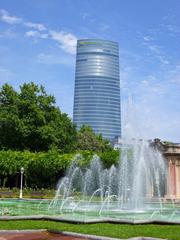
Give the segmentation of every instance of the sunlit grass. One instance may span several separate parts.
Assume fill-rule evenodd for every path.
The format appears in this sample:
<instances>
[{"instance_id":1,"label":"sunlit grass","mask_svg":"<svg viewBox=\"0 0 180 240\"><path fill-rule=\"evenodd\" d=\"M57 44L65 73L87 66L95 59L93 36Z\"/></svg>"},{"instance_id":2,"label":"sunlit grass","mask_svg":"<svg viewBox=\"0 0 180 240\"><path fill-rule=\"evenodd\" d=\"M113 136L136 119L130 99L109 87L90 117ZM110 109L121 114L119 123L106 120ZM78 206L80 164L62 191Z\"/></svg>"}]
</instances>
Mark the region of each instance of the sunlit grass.
<instances>
[{"instance_id":1,"label":"sunlit grass","mask_svg":"<svg viewBox=\"0 0 180 240\"><path fill-rule=\"evenodd\" d=\"M174 240L180 240L180 225L157 225L153 224L143 225L139 225L117 224L104 223L92 224L73 224L57 222L50 221L30 220L17 220L15 221L0 221L0 229L2 230L13 229L11 230L17 229L21 230L22 229L47 229L74 232L88 234L92 234L102 236L106 236L118 238L127 238L141 236L161 238L169 239Z\"/></svg>"}]
</instances>

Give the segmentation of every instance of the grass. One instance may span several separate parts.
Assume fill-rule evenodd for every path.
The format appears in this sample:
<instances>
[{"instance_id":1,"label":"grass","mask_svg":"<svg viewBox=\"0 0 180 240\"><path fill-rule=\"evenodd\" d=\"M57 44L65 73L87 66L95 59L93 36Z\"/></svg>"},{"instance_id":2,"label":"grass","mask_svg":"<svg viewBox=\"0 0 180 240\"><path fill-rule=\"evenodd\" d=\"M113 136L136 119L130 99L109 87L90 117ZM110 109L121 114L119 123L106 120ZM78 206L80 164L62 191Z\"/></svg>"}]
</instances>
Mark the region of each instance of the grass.
<instances>
[{"instance_id":1,"label":"grass","mask_svg":"<svg viewBox=\"0 0 180 240\"><path fill-rule=\"evenodd\" d=\"M117 224L104 223L92 224L73 224L57 222L50 221L30 220L15 220L13 221L0 221L0 230L12 230L19 229L17 230L28 229L47 229L74 232L88 234L92 234L102 236L106 236L118 238L127 238L141 236L162 238L174 240L180 240L180 225L157 225L153 224L145 225L139 225Z\"/></svg>"},{"instance_id":2,"label":"grass","mask_svg":"<svg viewBox=\"0 0 180 240\"><path fill-rule=\"evenodd\" d=\"M55 190L53 189L39 189L35 190L35 189L24 188L23 191L23 198L27 198L38 199L36 198L43 199L52 199L55 195ZM0 198L19 198L19 189L17 188L10 189L8 188L0 188Z\"/></svg>"}]
</instances>

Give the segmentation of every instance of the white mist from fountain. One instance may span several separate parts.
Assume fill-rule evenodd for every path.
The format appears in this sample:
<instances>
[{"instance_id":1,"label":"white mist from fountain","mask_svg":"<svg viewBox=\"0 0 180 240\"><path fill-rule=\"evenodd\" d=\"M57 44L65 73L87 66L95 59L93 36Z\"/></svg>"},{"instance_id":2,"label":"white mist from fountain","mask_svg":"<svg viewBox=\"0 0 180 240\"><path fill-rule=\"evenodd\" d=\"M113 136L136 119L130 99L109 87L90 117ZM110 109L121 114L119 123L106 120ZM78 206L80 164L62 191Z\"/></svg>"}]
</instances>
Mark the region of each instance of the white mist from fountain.
<instances>
[{"instance_id":1,"label":"white mist from fountain","mask_svg":"<svg viewBox=\"0 0 180 240\"><path fill-rule=\"evenodd\" d=\"M110 169L105 169L101 161L97 155L94 155L90 164L86 169L81 169L78 164L78 160L81 156L77 155L66 175L59 182L55 197L52 201L49 207L50 212L53 208L57 214L63 211L73 211L87 212L91 211L95 212L99 215L110 212L115 215L124 212L141 212L150 210L155 211L162 208L161 198L165 195L166 170L166 166L163 158L160 152L156 149L150 146L150 142L140 139L139 131L137 135L131 123L133 119L134 121L132 102L130 99L128 108L129 113L126 122L124 130L126 134L122 142L120 158L119 162L117 166L112 165Z\"/></svg>"}]
</instances>

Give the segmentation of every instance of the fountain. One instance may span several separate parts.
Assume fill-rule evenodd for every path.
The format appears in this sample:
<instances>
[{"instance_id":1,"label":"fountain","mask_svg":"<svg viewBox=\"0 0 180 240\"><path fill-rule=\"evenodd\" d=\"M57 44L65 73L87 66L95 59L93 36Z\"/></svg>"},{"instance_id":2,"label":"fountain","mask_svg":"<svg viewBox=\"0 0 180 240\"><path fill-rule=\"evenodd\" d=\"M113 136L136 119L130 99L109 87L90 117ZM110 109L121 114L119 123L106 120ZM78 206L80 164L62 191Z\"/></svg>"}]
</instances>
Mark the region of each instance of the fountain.
<instances>
[{"instance_id":1,"label":"fountain","mask_svg":"<svg viewBox=\"0 0 180 240\"><path fill-rule=\"evenodd\" d=\"M90 213L97 214L97 216L115 216L120 214L118 213L132 213L134 217L134 213L147 213L151 216L154 211L162 211L164 207L163 204L162 199L165 193L166 169L166 165L162 156L157 150L149 146L149 143L145 141L132 139L131 142L125 143L122 148L120 160L117 166L112 165L110 169L105 169L102 164L98 156L95 155L89 165L86 169L81 169L78 165L78 156L73 162L65 177L60 179L55 197L50 204L51 209L56 209L56 212L68 212L72 211L81 213L85 212L90 215Z\"/></svg>"},{"instance_id":2,"label":"fountain","mask_svg":"<svg viewBox=\"0 0 180 240\"><path fill-rule=\"evenodd\" d=\"M81 168L78 162L82 162L82 157L78 154L75 158L65 176L59 180L55 197L51 200L27 200L23 199L19 200L16 199L0 200L0 213L2 216L6 215L25 216L29 215L50 216L73 221L127 221L167 221L180 223L180 207L179 203L165 201L166 188L167 168L166 163L161 153L155 148L150 146L149 142L141 139L126 139L122 145L119 162L116 166L112 165L109 169L104 168L102 162L98 156L94 155L88 166ZM9 209L5 213L4 209Z\"/></svg>"},{"instance_id":3,"label":"fountain","mask_svg":"<svg viewBox=\"0 0 180 240\"><path fill-rule=\"evenodd\" d=\"M79 162L82 162L82 156L77 154L65 176L59 180L55 197L51 200L9 200L0 200L0 215L4 215L4 209L8 209L5 215L41 215L54 217L72 221L122 221L126 222L129 221L133 222L142 221L166 221L180 223L180 204L173 201L168 202L165 198L166 193L167 171L167 165L161 153L147 141L141 139L140 135L135 133L134 129L137 129L137 125L133 128L131 123L134 122L133 107L129 103L129 112L125 127L126 136L123 140L120 151L119 164L113 165L108 169L104 167L100 158L95 154L87 167L80 167Z\"/></svg>"},{"instance_id":4,"label":"fountain","mask_svg":"<svg viewBox=\"0 0 180 240\"><path fill-rule=\"evenodd\" d=\"M119 162L116 166L112 165L109 169L104 168L102 163L98 156L94 155L91 162L87 168L81 168L78 163L80 155L77 155L67 173L66 176L59 180L56 195L50 205L52 210L66 218L72 219L70 212L73 212L74 219L97 219L136 220L148 220L173 221L180 222L179 208L179 204L170 203L166 202L164 197L166 193L167 171L167 165L161 153L147 141L141 138L135 119L135 113L131 98L129 98L127 109L127 114L125 128L125 136L121 145Z\"/></svg>"}]
</instances>

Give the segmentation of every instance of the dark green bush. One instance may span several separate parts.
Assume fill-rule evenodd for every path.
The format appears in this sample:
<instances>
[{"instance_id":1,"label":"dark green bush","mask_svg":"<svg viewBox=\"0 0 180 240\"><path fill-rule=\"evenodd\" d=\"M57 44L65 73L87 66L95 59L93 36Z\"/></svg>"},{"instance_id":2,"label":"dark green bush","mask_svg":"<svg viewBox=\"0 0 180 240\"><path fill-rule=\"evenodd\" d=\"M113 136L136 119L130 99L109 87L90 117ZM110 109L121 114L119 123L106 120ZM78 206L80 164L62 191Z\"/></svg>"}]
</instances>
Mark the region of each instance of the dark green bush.
<instances>
[{"instance_id":1,"label":"dark green bush","mask_svg":"<svg viewBox=\"0 0 180 240\"><path fill-rule=\"evenodd\" d=\"M0 187L5 187L12 188L20 186L20 171L21 167L24 167L24 187L28 186L27 187L35 189L44 188L55 188L58 181L64 175L66 170L76 156L80 167L85 168L88 166L91 160L94 153L91 151L81 151L74 153L62 154L57 151L53 150L46 152L40 152L18 151L14 151L10 150L6 151L2 150L0 153ZM109 151L98 153L102 161L104 166L108 168L113 164L117 164L119 157L119 152L114 150L109 150Z\"/></svg>"},{"instance_id":2,"label":"dark green bush","mask_svg":"<svg viewBox=\"0 0 180 240\"><path fill-rule=\"evenodd\" d=\"M63 174L65 170L71 162L75 154L60 154L54 151L50 151L45 153L42 152L34 153L27 151L22 152L20 151L13 151L10 150L6 151L0 151L0 187L19 187L20 183L20 168L24 166L24 170L25 183L28 187L37 188L46 188L55 187L57 181Z\"/></svg>"},{"instance_id":3,"label":"dark green bush","mask_svg":"<svg viewBox=\"0 0 180 240\"><path fill-rule=\"evenodd\" d=\"M105 168L110 168L112 164L117 165L119 163L120 155L120 151L118 150L108 150L110 151L106 151L98 154Z\"/></svg>"}]
</instances>

